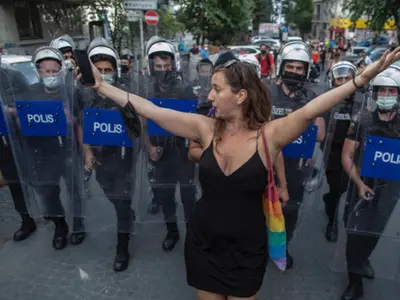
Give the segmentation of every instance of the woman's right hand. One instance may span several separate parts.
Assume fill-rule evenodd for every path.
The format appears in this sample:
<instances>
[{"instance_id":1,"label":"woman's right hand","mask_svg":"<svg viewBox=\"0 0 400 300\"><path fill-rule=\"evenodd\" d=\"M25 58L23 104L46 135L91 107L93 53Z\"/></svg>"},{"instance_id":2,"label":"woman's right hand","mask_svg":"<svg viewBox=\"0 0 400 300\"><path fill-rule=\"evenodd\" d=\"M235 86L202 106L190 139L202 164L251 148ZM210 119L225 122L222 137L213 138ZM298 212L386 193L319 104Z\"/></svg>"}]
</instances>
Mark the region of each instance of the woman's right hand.
<instances>
[{"instance_id":1,"label":"woman's right hand","mask_svg":"<svg viewBox=\"0 0 400 300\"><path fill-rule=\"evenodd\" d=\"M362 74L356 78L360 78L360 82L362 80L361 84L362 85L358 84L360 86L364 86L369 83L369 81L389 67L391 64L400 59L400 47L398 47L393 51L391 52L388 50L383 54L379 61L377 61L367 66L362 73Z\"/></svg>"},{"instance_id":2,"label":"woman's right hand","mask_svg":"<svg viewBox=\"0 0 400 300\"><path fill-rule=\"evenodd\" d=\"M91 61L90 63L92 69L92 73L95 80L95 85L89 87L96 89L100 89L99 88L104 81L104 80L101 74ZM81 81L82 75L79 68L79 67L76 67L75 69L76 79Z\"/></svg>"}]
</instances>

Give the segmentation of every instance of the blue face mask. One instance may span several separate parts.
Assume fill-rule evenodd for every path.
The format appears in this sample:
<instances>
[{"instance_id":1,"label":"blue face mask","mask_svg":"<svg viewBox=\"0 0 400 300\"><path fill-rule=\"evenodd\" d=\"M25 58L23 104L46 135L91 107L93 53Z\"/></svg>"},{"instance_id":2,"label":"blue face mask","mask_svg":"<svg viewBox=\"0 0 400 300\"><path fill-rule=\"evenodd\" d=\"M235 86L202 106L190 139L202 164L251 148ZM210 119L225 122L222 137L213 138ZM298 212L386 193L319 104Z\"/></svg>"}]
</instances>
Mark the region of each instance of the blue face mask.
<instances>
[{"instance_id":1,"label":"blue face mask","mask_svg":"<svg viewBox=\"0 0 400 300\"><path fill-rule=\"evenodd\" d=\"M48 76L46 77L42 77L43 83L45 86L46 87L50 89L55 89L59 87L61 83L61 77L59 76Z\"/></svg>"},{"instance_id":2,"label":"blue face mask","mask_svg":"<svg viewBox=\"0 0 400 300\"><path fill-rule=\"evenodd\" d=\"M102 76L105 82L109 84L113 84L114 82L114 75L112 74L102 74Z\"/></svg>"}]
</instances>

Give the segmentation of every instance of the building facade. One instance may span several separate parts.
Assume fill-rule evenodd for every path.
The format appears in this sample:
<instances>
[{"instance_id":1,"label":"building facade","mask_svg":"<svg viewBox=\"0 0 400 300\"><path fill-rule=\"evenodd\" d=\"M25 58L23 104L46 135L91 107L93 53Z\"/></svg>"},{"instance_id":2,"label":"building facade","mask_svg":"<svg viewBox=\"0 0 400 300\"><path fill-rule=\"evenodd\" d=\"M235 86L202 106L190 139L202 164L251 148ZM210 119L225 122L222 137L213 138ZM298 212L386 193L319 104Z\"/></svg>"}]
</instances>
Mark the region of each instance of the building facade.
<instances>
[{"instance_id":1,"label":"building facade","mask_svg":"<svg viewBox=\"0 0 400 300\"><path fill-rule=\"evenodd\" d=\"M89 42L89 32L86 20L70 20L73 14L74 10L79 11L79 6L75 0L60 0L55 2L60 8L64 5L70 9L71 16L60 14L57 18L55 15L58 11L46 11L42 1L15 0L5 1L0 1L0 19L3 23L0 27L0 51L5 54L12 54L31 55L36 48L43 45L48 45L51 40L63 34L68 33L75 41L78 47L85 47Z\"/></svg>"}]
</instances>

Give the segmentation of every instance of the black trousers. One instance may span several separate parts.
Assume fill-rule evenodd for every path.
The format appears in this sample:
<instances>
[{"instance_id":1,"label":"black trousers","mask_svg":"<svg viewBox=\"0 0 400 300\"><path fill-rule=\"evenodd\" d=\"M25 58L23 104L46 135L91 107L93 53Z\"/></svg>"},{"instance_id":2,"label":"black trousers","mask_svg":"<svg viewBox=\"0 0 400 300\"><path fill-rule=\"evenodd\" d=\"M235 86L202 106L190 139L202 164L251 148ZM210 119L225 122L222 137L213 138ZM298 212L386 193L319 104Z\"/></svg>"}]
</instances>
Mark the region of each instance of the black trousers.
<instances>
[{"instance_id":1,"label":"black trousers","mask_svg":"<svg viewBox=\"0 0 400 300\"><path fill-rule=\"evenodd\" d=\"M293 237L294 232L297 226L300 209L303 201L305 188L303 180L304 178L304 174L302 169L299 169L299 159L285 158L285 169L286 173L287 185L289 196L289 200L287 204L283 209L283 213L285 220L287 238L288 243Z\"/></svg>"},{"instance_id":2,"label":"black trousers","mask_svg":"<svg viewBox=\"0 0 400 300\"><path fill-rule=\"evenodd\" d=\"M176 184L180 181L180 190L185 217L185 221L187 221L194 209L196 202L196 188L194 180L195 168L195 164L189 161L187 157L188 153L188 149L182 139L169 138L167 145L163 149L163 153L159 161L152 162L153 168L149 175L150 181L152 185L152 189L154 196L154 203L161 205L165 221L168 227L175 228L175 225L168 225L177 221L176 213L175 192Z\"/></svg>"},{"instance_id":3,"label":"black trousers","mask_svg":"<svg viewBox=\"0 0 400 300\"><path fill-rule=\"evenodd\" d=\"M119 152L99 158L101 165L96 170L96 178L108 199L114 206L117 217L117 229L118 233L131 233L133 229L133 225L135 220L135 212L131 207L135 181L135 177L133 173L133 160L131 152L130 151L122 158Z\"/></svg>"},{"instance_id":4,"label":"black trousers","mask_svg":"<svg viewBox=\"0 0 400 300\"><path fill-rule=\"evenodd\" d=\"M15 163L13 154L10 146L8 142L5 144L1 141L0 150L0 169L8 185L14 204L15 210L20 214L29 214L25 200L23 188L20 182L19 173L18 175L17 167Z\"/></svg>"},{"instance_id":5,"label":"black trousers","mask_svg":"<svg viewBox=\"0 0 400 300\"><path fill-rule=\"evenodd\" d=\"M325 211L328 217L330 222L334 222L334 221L337 216L337 212L340 200L342 194L346 192L349 180L349 178L347 174L341 166L341 162L337 162L337 168L333 169L326 169L326 176L329 187L329 193L325 194L323 199L325 204Z\"/></svg>"},{"instance_id":6,"label":"black trousers","mask_svg":"<svg viewBox=\"0 0 400 300\"><path fill-rule=\"evenodd\" d=\"M361 281L363 273L363 266L367 261L374 250L383 232L390 217L398 202L400 195L399 182L387 182L368 180L367 184L374 190L375 194L373 199L367 202L359 197L357 187L353 184L350 185L347 199L344 219L347 232L346 256L348 269L350 280L355 281ZM393 237L394 240L399 237Z\"/></svg>"}]
</instances>

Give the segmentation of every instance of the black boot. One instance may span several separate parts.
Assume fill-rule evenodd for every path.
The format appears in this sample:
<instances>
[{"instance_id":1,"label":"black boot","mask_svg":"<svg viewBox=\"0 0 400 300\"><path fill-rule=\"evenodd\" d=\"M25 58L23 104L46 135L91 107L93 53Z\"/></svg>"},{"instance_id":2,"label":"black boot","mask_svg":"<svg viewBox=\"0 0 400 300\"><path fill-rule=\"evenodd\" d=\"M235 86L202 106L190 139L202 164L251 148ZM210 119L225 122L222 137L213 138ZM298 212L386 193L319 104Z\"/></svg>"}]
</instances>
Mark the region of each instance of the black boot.
<instances>
[{"instance_id":1,"label":"black boot","mask_svg":"<svg viewBox=\"0 0 400 300\"><path fill-rule=\"evenodd\" d=\"M167 224L166 222L167 230L167 234L162 244L162 247L164 251L170 251L174 249L176 245L180 238L178 227L176 222L168 222Z\"/></svg>"},{"instance_id":2,"label":"black boot","mask_svg":"<svg viewBox=\"0 0 400 300\"><path fill-rule=\"evenodd\" d=\"M64 217L55 217L51 219L53 221L55 225L55 229L53 238L52 242L54 250L60 250L65 248L67 244L67 237L69 229Z\"/></svg>"},{"instance_id":3,"label":"black boot","mask_svg":"<svg viewBox=\"0 0 400 300\"><path fill-rule=\"evenodd\" d=\"M286 269L289 269L293 268L293 258L289 253L287 249L286 251L286 258L287 262L286 265Z\"/></svg>"},{"instance_id":4,"label":"black boot","mask_svg":"<svg viewBox=\"0 0 400 300\"><path fill-rule=\"evenodd\" d=\"M30 216L29 214L21 214L22 224L19 230L15 232L13 237L14 241L19 242L17 241L22 241L29 237L32 233L36 231L36 225L34 221Z\"/></svg>"},{"instance_id":5,"label":"black boot","mask_svg":"<svg viewBox=\"0 0 400 300\"><path fill-rule=\"evenodd\" d=\"M370 260L367 260L366 264L365 262L362 268L362 274L365 278L370 279L374 279L375 277L375 272L370 262Z\"/></svg>"},{"instance_id":6,"label":"black boot","mask_svg":"<svg viewBox=\"0 0 400 300\"><path fill-rule=\"evenodd\" d=\"M362 275L359 274L349 273L349 280L350 282L345 291L341 299L342 300L355 300L363 298L363 294Z\"/></svg>"},{"instance_id":7,"label":"black boot","mask_svg":"<svg viewBox=\"0 0 400 300\"><path fill-rule=\"evenodd\" d=\"M73 232L70 237L72 246L73 245L78 245L82 243L86 237L86 233L84 229L84 225L83 218L79 217L80 218L74 218L73 223Z\"/></svg>"},{"instance_id":8,"label":"black boot","mask_svg":"<svg viewBox=\"0 0 400 300\"><path fill-rule=\"evenodd\" d=\"M124 271L128 268L130 257L129 250L129 246L130 234L128 233L118 233L118 241L116 255L114 261L114 265L113 267L116 272Z\"/></svg>"},{"instance_id":9,"label":"black boot","mask_svg":"<svg viewBox=\"0 0 400 300\"><path fill-rule=\"evenodd\" d=\"M336 242L338 237L338 229L336 220L330 220L327 225L326 229L325 236L327 240L328 241L332 242Z\"/></svg>"}]
</instances>

